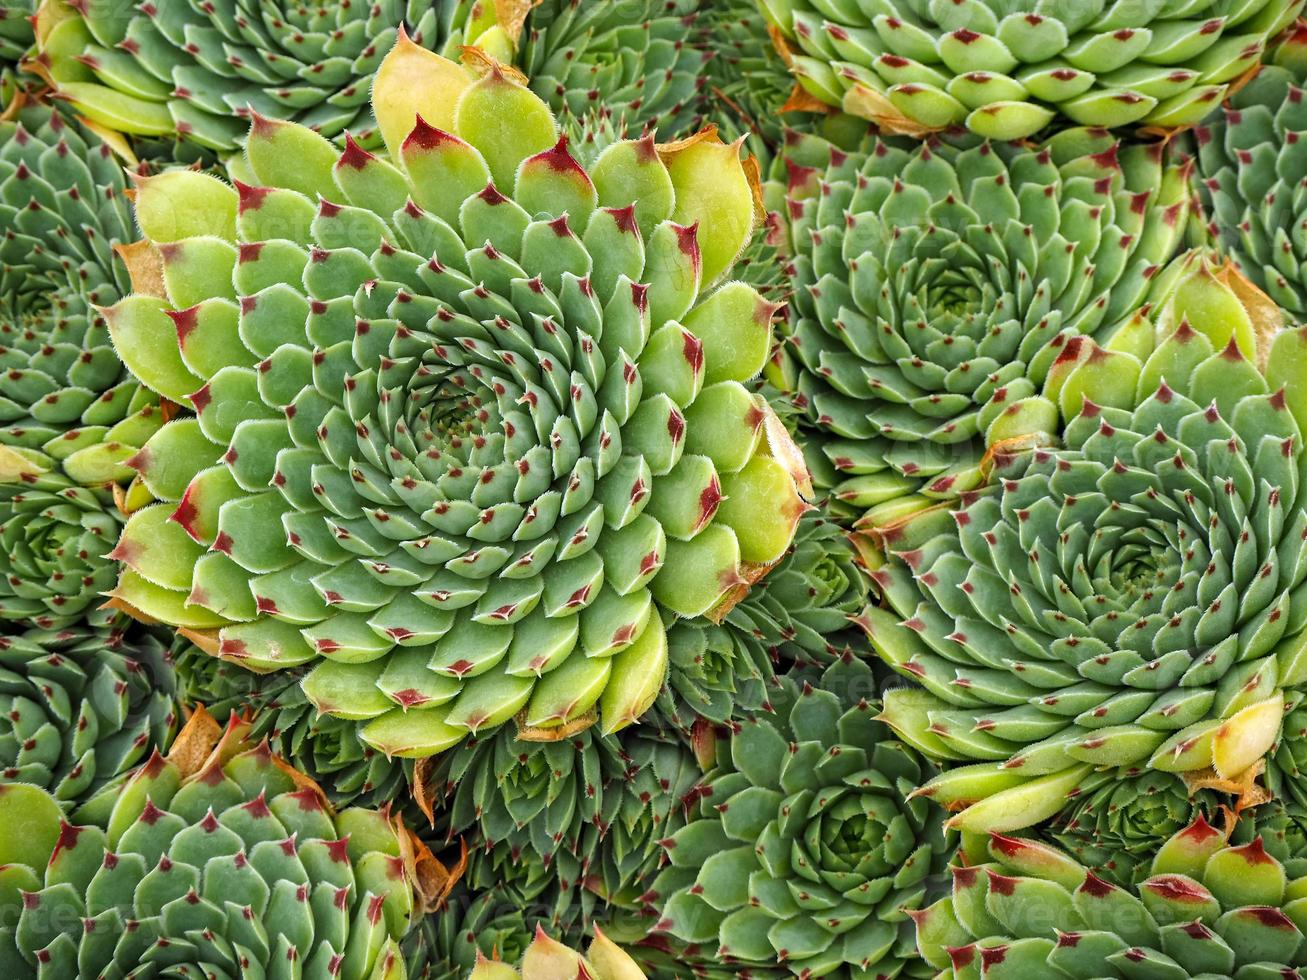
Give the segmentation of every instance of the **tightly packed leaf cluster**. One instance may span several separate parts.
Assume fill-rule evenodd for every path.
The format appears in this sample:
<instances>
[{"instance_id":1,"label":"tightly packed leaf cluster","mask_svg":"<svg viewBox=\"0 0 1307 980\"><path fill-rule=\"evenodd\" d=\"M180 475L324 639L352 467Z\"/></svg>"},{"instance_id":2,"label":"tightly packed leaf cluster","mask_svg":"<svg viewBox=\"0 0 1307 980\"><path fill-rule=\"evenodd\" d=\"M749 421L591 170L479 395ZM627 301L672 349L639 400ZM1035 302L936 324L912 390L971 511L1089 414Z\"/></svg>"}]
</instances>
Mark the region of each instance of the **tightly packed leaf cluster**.
<instances>
[{"instance_id":1,"label":"tightly packed leaf cluster","mask_svg":"<svg viewBox=\"0 0 1307 980\"><path fill-rule=\"evenodd\" d=\"M1257 0L1253 2L1117 3L1106 1L1020 3L989 0L939 2L935 0L757 0L762 13L794 48L790 67L803 89L820 101L860 115L891 130L920 134L959 125L985 137L1008 140L1030 136L1062 118L1084 126L1121 127L1133 124L1170 127L1194 125L1219 105L1233 83L1257 65L1267 41L1291 24L1303 5L1295 0Z\"/></svg>"},{"instance_id":2,"label":"tightly packed leaf cluster","mask_svg":"<svg viewBox=\"0 0 1307 980\"><path fill-rule=\"evenodd\" d=\"M347 978L354 980L1100 980L1290 980L1307 976L1307 27L1300 0L20 0L0 4L0 976L40 980Z\"/></svg>"}]
</instances>

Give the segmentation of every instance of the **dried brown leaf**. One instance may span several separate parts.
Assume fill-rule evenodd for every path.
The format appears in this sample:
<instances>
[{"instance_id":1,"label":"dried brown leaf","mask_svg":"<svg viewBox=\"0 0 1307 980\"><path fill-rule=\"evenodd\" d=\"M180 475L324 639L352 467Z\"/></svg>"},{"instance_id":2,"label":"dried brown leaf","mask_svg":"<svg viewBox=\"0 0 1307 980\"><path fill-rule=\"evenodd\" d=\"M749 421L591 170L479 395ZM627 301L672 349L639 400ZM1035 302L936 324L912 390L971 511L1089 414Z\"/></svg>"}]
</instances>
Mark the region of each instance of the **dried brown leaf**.
<instances>
[{"instance_id":1,"label":"dried brown leaf","mask_svg":"<svg viewBox=\"0 0 1307 980\"><path fill-rule=\"evenodd\" d=\"M756 156L751 154L743 160L742 164L750 189L753 198L756 224L765 225L769 216L764 203L760 165Z\"/></svg>"},{"instance_id":2,"label":"dried brown leaf","mask_svg":"<svg viewBox=\"0 0 1307 980\"><path fill-rule=\"evenodd\" d=\"M147 238L128 244L116 244L113 249L121 258L128 271L133 292L167 300L167 295L163 272L163 263L162 258L156 247ZM129 189L128 196L133 193Z\"/></svg>"},{"instance_id":3,"label":"dried brown leaf","mask_svg":"<svg viewBox=\"0 0 1307 980\"><path fill-rule=\"evenodd\" d=\"M100 605L97 609L117 611L144 625L157 625L159 621L145 613L121 597L117 592L117 585L114 589L101 594L106 596L106 601Z\"/></svg>"},{"instance_id":4,"label":"dried brown leaf","mask_svg":"<svg viewBox=\"0 0 1307 980\"><path fill-rule=\"evenodd\" d=\"M461 857L453 869L445 865L420 838L405 826L401 818L392 815L392 826L397 836L400 848L400 857L407 875L414 888L417 909L423 914L428 914L442 907L450 892L465 870L467 858L466 842L461 842Z\"/></svg>"},{"instance_id":5,"label":"dried brown leaf","mask_svg":"<svg viewBox=\"0 0 1307 980\"><path fill-rule=\"evenodd\" d=\"M742 562L739 571L739 580L725 592L716 605L704 613L704 617L714 624L720 625L734 607L745 598L753 587L781 563L783 558L769 563Z\"/></svg>"},{"instance_id":6,"label":"dried brown leaf","mask_svg":"<svg viewBox=\"0 0 1307 980\"><path fill-rule=\"evenodd\" d=\"M657 143L655 148L660 158L664 164L669 164L680 153L701 142L709 142L724 145L714 124L709 124L695 133L683 138L664 143Z\"/></svg>"},{"instance_id":7,"label":"dried brown leaf","mask_svg":"<svg viewBox=\"0 0 1307 980\"><path fill-rule=\"evenodd\" d=\"M494 0L497 23L516 47L519 43L525 22L531 10L540 4L543 0Z\"/></svg>"},{"instance_id":8,"label":"dried brown leaf","mask_svg":"<svg viewBox=\"0 0 1307 980\"><path fill-rule=\"evenodd\" d=\"M785 65L788 71L791 67L794 55L789 41L779 27L774 24L768 24L767 32L773 46Z\"/></svg>"},{"instance_id":9,"label":"dried brown leaf","mask_svg":"<svg viewBox=\"0 0 1307 980\"><path fill-rule=\"evenodd\" d=\"M525 708L515 718L518 729L516 739L528 742L555 742L564 740L593 726L597 721L597 712L593 707L571 721L555 726L532 726L527 724Z\"/></svg>"},{"instance_id":10,"label":"dried brown leaf","mask_svg":"<svg viewBox=\"0 0 1307 980\"><path fill-rule=\"evenodd\" d=\"M904 115L882 94L863 84L855 82L845 93L843 101L843 110L870 121L886 134L907 136L918 139L942 131L943 127L926 126Z\"/></svg>"},{"instance_id":11,"label":"dried brown leaf","mask_svg":"<svg viewBox=\"0 0 1307 980\"><path fill-rule=\"evenodd\" d=\"M821 100L800 85L796 83L785 103L776 111L780 113L795 112L805 112L821 114L831 114L836 108Z\"/></svg>"},{"instance_id":12,"label":"dried brown leaf","mask_svg":"<svg viewBox=\"0 0 1307 980\"><path fill-rule=\"evenodd\" d=\"M417 760L415 764L411 787L411 794L418 807L427 819L430 826L434 826L434 797L432 781L434 772L436 768L436 756L427 756Z\"/></svg>"},{"instance_id":13,"label":"dried brown leaf","mask_svg":"<svg viewBox=\"0 0 1307 980\"><path fill-rule=\"evenodd\" d=\"M197 704L186 723L173 742L167 756L168 761L177 767L184 779L188 779L203 768L224 734L223 727L202 704Z\"/></svg>"},{"instance_id":14,"label":"dried brown leaf","mask_svg":"<svg viewBox=\"0 0 1307 980\"><path fill-rule=\"evenodd\" d=\"M182 626L176 631L176 635L183 636L212 657L218 656L218 645L220 641L217 630L193 630L187 626Z\"/></svg>"},{"instance_id":15,"label":"dried brown leaf","mask_svg":"<svg viewBox=\"0 0 1307 980\"><path fill-rule=\"evenodd\" d=\"M1257 367L1265 373L1273 339L1286 325L1285 313L1273 300L1242 273L1232 260L1226 259L1223 265L1215 271L1216 278L1234 292L1250 317L1256 339Z\"/></svg>"},{"instance_id":16,"label":"dried brown leaf","mask_svg":"<svg viewBox=\"0 0 1307 980\"><path fill-rule=\"evenodd\" d=\"M504 64L487 52L471 45L462 47L460 61L466 68L477 76L482 77L496 71L504 77L524 85L528 84L528 77L514 66Z\"/></svg>"},{"instance_id":17,"label":"dried brown leaf","mask_svg":"<svg viewBox=\"0 0 1307 980\"><path fill-rule=\"evenodd\" d=\"M1235 796L1234 811L1237 815L1245 810L1269 802L1273 797L1269 790L1256 781L1265 768L1265 760L1260 760L1237 776L1229 778L1221 777L1213 767L1181 774L1191 797L1201 790L1208 789Z\"/></svg>"}]
</instances>

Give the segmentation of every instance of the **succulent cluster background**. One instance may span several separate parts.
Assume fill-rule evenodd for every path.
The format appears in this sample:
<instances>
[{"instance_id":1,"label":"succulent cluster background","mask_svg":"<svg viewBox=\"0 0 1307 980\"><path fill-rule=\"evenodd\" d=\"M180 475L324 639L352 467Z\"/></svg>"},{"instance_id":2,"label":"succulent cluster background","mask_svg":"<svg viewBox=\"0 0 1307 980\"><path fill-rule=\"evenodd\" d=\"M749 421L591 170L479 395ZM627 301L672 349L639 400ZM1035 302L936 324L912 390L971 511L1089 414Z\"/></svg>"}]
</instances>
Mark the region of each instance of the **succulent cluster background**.
<instances>
[{"instance_id":1,"label":"succulent cluster background","mask_svg":"<svg viewBox=\"0 0 1307 980\"><path fill-rule=\"evenodd\" d=\"M784 980L1307 977L1307 27L1302 0L205 0L0 0L0 977L339 977L351 980Z\"/></svg>"}]
</instances>

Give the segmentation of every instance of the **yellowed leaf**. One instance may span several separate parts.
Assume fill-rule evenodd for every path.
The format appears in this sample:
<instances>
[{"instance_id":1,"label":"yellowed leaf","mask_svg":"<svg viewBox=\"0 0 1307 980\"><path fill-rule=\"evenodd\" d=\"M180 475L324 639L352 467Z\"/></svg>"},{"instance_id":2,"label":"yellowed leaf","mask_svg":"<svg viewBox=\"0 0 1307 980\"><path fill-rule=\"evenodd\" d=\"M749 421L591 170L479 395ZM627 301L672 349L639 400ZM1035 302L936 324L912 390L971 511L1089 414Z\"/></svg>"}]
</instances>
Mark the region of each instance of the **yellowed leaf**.
<instances>
[{"instance_id":1,"label":"yellowed leaf","mask_svg":"<svg viewBox=\"0 0 1307 980\"><path fill-rule=\"evenodd\" d=\"M168 761L177 767L184 779L188 779L203 769L223 735L223 726L201 704L195 706L188 720L173 742L167 756Z\"/></svg>"},{"instance_id":2,"label":"yellowed leaf","mask_svg":"<svg viewBox=\"0 0 1307 980\"><path fill-rule=\"evenodd\" d=\"M886 563L884 554L877 545L872 535L862 531L850 532L846 537L853 547L857 559L860 565L869 571L874 571L882 567Z\"/></svg>"},{"instance_id":3,"label":"yellowed leaf","mask_svg":"<svg viewBox=\"0 0 1307 980\"><path fill-rule=\"evenodd\" d=\"M774 48L782 60L788 71L791 67L794 55L788 39L777 25L768 23L767 32Z\"/></svg>"},{"instance_id":4,"label":"yellowed leaf","mask_svg":"<svg viewBox=\"0 0 1307 980\"><path fill-rule=\"evenodd\" d=\"M834 107L818 98L800 85L796 83L785 103L779 108L778 113L797 112L806 112L820 114L829 114L834 111Z\"/></svg>"},{"instance_id":5,"label":"yellowed leaf","mask_svg":"<svg viewBox=\"0 0 1307 980\"><path fill-rule=\"evenodd\" d=\"M480 78L497 70L502 76L524 85L528 83L528 77L515 67L503 63L487 52L473 45L462 47L461 56L461 64Z\"/></svg>"},{"instance_id":6,"label":"yellowed leaf","mask_svg":"<svg viewBox=\"0 0 1307 980\"><path fill-rule=\"evenodd\" d=\"M526 723L526 713L525 709L516 715L517 733L516 738L521 741L543 743L561 741L589 728L597 722L597 712L593 707L573 720L554 726L531 726Z\"/></svg>"},{"instance_id":7,"label":"yellowed leaf","mask_svg":"<svg viewBox=\"0 0 1307 980\"><path fill-rule=\"evenodd\" d=\"M97 608L101 610L117 611L144 625L158 625L158 620L148 615L119 595L116 588L103 593L107 600Z\"/></svg>"},{"instance_id":8,"label":"yellowed leaf","mask_svg":"<svg viewBox=\"0 0 1307 980\"><path fill-rule=\"evenodd\" d=\"M32 483L46 468L27 456L9 447L0 446L0 483Z\"/></svg>"},{"instance_id":9,"label":"yellowed leaf","mask_svg":"<svg viewBox=\"0 0 1307 980\"><path fill-rule=\"evenodd\" d=\"M931 134L942 131L943 127L933 127L924 125L903 115L885 96L866 85L856 82L844 93L843 110L872 122L883 132L892 135L901 135L921 139Z\"/></svg>"},{"instance_id":10,"label":"yellowed leaf","mask_svg":"<svg viewBox=\"0 0 1307 980\"><path fill-rule=\"evenodd\" d=\"M182 627L177 629L177 633L207 654L216 658L219 657L219 631L215 629L202 630Z\"/></svg>"},{"instance_id":11,"label":"yellowed leaf","mask_svg":"<svg viewBox=\"0 0 1307 980\"><path fill-rule=\"evenodd\" d=\"M792 478L799 493L807 501L815 498L815 492L802 450L798 446L770 404L764 404L764 435L768 454L785 468Z\"/></svg>"},{"instance_id":12,"label":"yellowed leaf","mask_svg":"<svg viewBox=\"0 0 1307 980\"><path fill-rule=\"evenodd\" d=\"M114 250L121 258L128 271L133 292L163 299L168 299L164 282L162 257L155 246L145 238L132 243L115 245ZM134 191L128 190L128 196L132 195Z\"/></svg>"},{"instance_id":13,"label":"yellowed leaf","mask_svg":"<svg viewBox=\"0 0 1307 980\"><path fill-rule=\"evenodd\" d=\"M94 121L84 116L77 116L77 121L84 127L97 135L113 152L117 156L132 168L139 164L139 159L134 152L128 139L124 134Z\"/></svg>"},{"instance_id":14,"label":"yellowed leaf","mask_svg":"<svg viewBox=\"0 0 1307 980\"><path fill-rule=\"evenodd\" d=\"M760 166L757 156L751 154L742 161L743 169L750 188L754 204L755 220L757 224L765 225L769 216L764 202Z\"/></svg>"},{"instance_id":15,"label":"yellowed leaf","mask_svg":"<svg viewBox=\"0 0 1307 980\"><path fill-rule=\"evenodd\" d=\"M1285 313L1270 297L1245 276L1232 260L1228 259L1216 270L1216 278L1234 292L1250 317L1256 339L1257 365L1260 370L1265 371L1273 339L1286 325Z\"/></svg>"},{"instance_id":16,"label":"yellowed leaf","mask_svg":"<svg viewBox=\"0 0 1307 980\"><path fill-rule=\"evenodd\" d=\"M1182 773L1190 797L1202 790L1212 790L1236 797L1234 804L1235 815L1270 801L1273 797L1270 791L1256 781L1265 769L1265 760L1260 760L1243 772L1231 778L1222 777L1212 768Z\"/></svg>"},{"instance_id":17,"label":"yellowed leaf","mask_svg":"<svg viewBox=\"0 0 1307 980\"><path fill-rule=\"evenodd\" d=\"M512 40L515 46L519 44L526 19L532 9L540 4L543 0L494 0L497 22L508 38Z\"/></svg>"}]
</instances>

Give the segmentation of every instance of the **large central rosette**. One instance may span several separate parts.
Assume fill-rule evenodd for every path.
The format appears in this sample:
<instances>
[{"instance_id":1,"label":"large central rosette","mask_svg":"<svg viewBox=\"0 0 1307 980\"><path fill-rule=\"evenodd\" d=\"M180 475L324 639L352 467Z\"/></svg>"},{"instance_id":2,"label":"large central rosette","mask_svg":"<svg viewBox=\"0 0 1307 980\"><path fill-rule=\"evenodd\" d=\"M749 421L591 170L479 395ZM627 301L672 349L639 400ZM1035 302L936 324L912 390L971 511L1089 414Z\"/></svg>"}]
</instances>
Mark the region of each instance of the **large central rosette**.
<instances>
[{"instance_id":1,"label":"large central rosette","mask_svg":"<svg viewBox=\"0 0 1307 980\"><path fill-rule=\"evenodd\" d=\"M115 553L125 564L117 600L172 625L207 632L210 649L260 671L322 660L303 684L321 711L365 722L361 737L390 754L428 755L521 713L521 725L553 727L601 716L605 733L634 721L654 699L667 671L666 619L719 614L786 551L801 511L802 464L763 401L744 387L765 361L774 307L741 282L708 289L722 279L753 230L755 200L737 150L708 133L662 148L649 139L611 144L587 172L569 153L544 102L494 64L480 77L412 45L397 45L373 95L392 163L347 142L344 152L299 125L255 119L235 190L196 172L172 172L140 185L137 218L158 252L165 297L136 293L106 312L117 348L143 383L196 412L163 428L132 462L157 503L132 514Z\"/></svg>"},{"instance_id":2,"label":"large central rosette","mask_svg":"<svg viewBox=\"0 0 1307 980\"><path fill-rule=\"evenodd\" d=\"M1014 829L1052 814L1091 767L1145 767L1235 781L1252 771L1275 741L1288 692L1307 682L1307 567L1303 427L1307 421L1301 375L1307 330L1285 330L1269 342L1257 335L1277 325L1278 310L1263 319L1248 287L1194 254L1158 279L1163 293L1176 283L1153 324L1142 314L1111 350L1086 342L1069 346L1051 371L1046 393L1067 420L1060 446L998 451L990 483L952 509L941 507L876 532L893 558L874 575L890 608L868 610L867 625L878 654L921 687L889 692L887 718L904 737L940 758L979 762L946 775L927 789L947 803L965 803L1034 776L1041 778L977 806L959 821L965 828Z\"/></svg>"}]
</instances>

